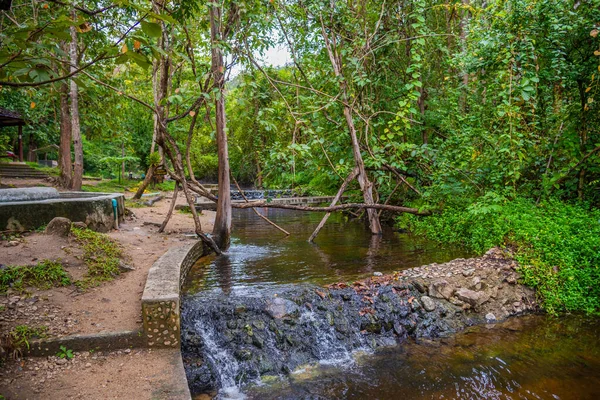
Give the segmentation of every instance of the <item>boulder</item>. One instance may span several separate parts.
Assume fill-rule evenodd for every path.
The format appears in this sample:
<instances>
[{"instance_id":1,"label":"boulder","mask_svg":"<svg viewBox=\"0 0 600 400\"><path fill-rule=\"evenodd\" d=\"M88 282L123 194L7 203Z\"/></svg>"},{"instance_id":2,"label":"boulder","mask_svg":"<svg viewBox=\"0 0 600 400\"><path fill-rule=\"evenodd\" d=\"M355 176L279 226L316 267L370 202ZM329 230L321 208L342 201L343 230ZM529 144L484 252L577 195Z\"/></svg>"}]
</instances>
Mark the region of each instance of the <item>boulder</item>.
<instances>
[{"instance_id":1,"label":"boulder","mask_svg":"<svg viewBox=\"0 0 600 400\"><path fill-rule=\"evenodd\" d=\"M72 226L81 229L87 229L87 224L83 222L79 221L72 223Z\"/></svg>"},{"instance_id":2,"label":"boulder","mask_svg":"<svg viewBox=\"0 0 600 400\"><path fill-rule=\"evenodd\" d=\"M450 299L454 293L454 287L449 284L447 280L435 280L430 284L429 289L429 297L439 298Z\"/></svg>"},{"instance_id":3,"label":"boulder","mask_svg":"<svg viewBox=\"0 0 600 400\"><path fill-rule=\"evenodd\" d=\"M422 296L421 299L422 304L424 309L429 312L435 310L436 306L436 304L430 297L426 296Z\"/></svg>"},{"instance_id":4,"label":"boulder","mask_svg":"<svg viewBox=\"0 0 600 400\"><path fill-rule=\"evenodd\" d=\"M466 288L461 288L456 291L456 295L458 299L473 306L477 306L481 299L480 293Z\"/></svg>"},{"instance_id":5,"label":"boulder","mask_svg":"<svg viewBox=\"0 0 600 400\"><path fill-rule=\"evenodd\" d=\"M62 217L54 217L48 224L45 230L45 234L57 236L62 237L66 237L69 235L71 228L71 222L69 219Z\"/></svg>"},{"instance_id":6,"label":"boulder","mask_svg":"<svg viewBox=\"0 0 600 400\"><path fill-rule=\"evenodd\" d=\"M279 319L283 318L287 316L297 316L299 312L299 308L295 303L290 300L284 299L279 297L272 300L268 301L265 311L274 319Z\"/></svg>"}]
</instances>

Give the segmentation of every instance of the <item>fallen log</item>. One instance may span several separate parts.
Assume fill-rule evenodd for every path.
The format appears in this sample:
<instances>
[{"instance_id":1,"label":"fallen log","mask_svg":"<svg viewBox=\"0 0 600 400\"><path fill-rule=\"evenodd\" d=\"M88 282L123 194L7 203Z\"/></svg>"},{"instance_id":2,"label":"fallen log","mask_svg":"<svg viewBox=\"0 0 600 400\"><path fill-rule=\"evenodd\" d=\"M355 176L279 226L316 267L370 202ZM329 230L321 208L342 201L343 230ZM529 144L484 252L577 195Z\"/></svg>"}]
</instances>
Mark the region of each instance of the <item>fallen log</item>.
<instances>
[{"instance_id":1,"label":"fallen log","mask_svg":"<svg viewBox=\"0 0 600 400\"><path fill-rule=\"evenodd\" d=\"M165 198L163 197L165 196L160 195L158 196L157 196L144 202L145 205L147 206L151 206L157 202Z\"/></svg>"},{"instance_id":2,"label":"fallen log","mask_svg":"<svg viewBox=\"0 0 600 400\"><path fill-rule=\"evenodd\" d=\"M231 207L243 209L258 207L263 208L277 208L304 211L325 212L340 211L350 209L368 209L383 210L402 213L408 213L423 216L431 215L431 212L427 211L420 211L419 209L406 207L380 204L348 203L334 206L320 207L270 203L266 201L252 201L254 202L242 203L233 203Z\"/></svg>"}]
</instances>

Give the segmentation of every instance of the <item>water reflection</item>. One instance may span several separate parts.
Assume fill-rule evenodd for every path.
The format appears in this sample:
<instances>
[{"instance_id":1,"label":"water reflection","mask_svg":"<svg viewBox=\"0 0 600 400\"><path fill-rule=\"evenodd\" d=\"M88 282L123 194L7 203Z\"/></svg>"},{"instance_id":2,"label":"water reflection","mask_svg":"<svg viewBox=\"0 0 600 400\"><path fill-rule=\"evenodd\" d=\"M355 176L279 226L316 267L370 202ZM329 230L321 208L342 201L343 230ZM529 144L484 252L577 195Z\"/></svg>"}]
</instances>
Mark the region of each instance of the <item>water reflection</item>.
<instances>
[{"instance_id":1,"label":"water reflection","mask_svg":"<svg viewBox=\"0 0 600 400\"><path fill-rule=\"evenodd\" d=\"M187 291L195 292L202 289L251 293L253 287L289 283L309 282L321 284L343 281L350 281L379 272L385 273L435 262L444 262L455 258L469 256L464 251L454 248L445 248L414 236L398 233L387 227L382 236L372 236L363 222L351 220L341 214L333 214L317 238L315 244L306 241L322 217L322 213L308 213L288 210L262 209L262 213L291 233L291 237L286 237L249 210L235 210L233 218L234 228L231 249L221 257L212 256L201 259L192 270L186 286Z\"/></svg>"},{"instance_id":2,"label":"water reflection","mask_svg":"<svg viewBox=\"0 0 600 400\"><path fill-rule=\"evenodd\" d=\"M588 399L600 399L600 320L577 317L566 317L560 320L541 316L532 316L512 319L494 327L477 327L448 339L437 341L410 342L405 345L360 358L354 366L345 370L324 366L293 375L291 380L268 386L249 389L250 398L261 399Z\"/></svg>"}]
</instances>

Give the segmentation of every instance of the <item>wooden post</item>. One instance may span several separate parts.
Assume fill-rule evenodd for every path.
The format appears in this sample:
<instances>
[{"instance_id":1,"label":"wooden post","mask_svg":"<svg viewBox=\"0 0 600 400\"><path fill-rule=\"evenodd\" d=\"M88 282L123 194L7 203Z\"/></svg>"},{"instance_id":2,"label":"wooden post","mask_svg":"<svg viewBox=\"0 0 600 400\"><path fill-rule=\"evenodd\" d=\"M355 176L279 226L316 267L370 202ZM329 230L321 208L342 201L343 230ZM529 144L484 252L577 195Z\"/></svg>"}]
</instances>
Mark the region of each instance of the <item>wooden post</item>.
<instances>
[{"instance_id":1,"label":"wooden post","mask_svg":"<svg viewBox=\"0 0 600 400\"><path fill-rule=\"evenodd\" d=\"M19 125L18 128L18 139L19 157L19 161L22 162L23 162L23 149L22 136L23 134L22 129L22 125Z\"/></svg>"}]
</instances>

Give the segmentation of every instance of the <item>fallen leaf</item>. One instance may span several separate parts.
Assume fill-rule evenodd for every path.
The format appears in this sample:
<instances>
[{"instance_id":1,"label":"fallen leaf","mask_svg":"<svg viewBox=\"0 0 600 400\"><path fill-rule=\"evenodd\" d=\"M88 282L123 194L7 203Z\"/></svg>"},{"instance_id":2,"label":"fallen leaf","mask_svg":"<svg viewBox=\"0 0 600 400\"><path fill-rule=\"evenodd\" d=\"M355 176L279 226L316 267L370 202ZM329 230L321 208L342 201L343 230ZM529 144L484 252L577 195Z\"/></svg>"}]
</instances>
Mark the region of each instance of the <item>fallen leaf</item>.
<instances>
[{"instance_id":1,"label":"fallen leaf","mask_svg":"<svg viewBox=\"0 0 600 400\"><path fill-rule=\"evenodd\" d=\"M410 297L409 299L408 297L408 301L411 305L412 303L415 298L414 297Z\"/></svg>"},{"instance_id":2,"label":"fallen leaf","mask_svg":"<svg viewBox=\"0 0 600 400\"><path fill-rule=\"evenodd\" d=\"M323 300L326 296L326 293L322 291L320 291L316 289L315 290L316 294L320 296Z\"/></svg>"}]
</instances>

